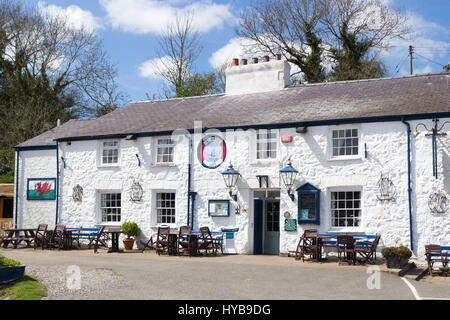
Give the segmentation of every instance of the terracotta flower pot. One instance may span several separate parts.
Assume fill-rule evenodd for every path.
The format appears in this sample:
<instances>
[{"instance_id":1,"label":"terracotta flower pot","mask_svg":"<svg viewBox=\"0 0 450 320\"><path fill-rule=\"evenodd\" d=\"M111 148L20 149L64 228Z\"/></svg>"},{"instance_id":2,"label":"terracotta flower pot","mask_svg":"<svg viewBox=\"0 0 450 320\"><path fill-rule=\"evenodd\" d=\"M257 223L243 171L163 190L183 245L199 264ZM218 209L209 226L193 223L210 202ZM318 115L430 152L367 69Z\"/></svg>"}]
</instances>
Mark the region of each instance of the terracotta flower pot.
<instances>
[{"instance_id":1,"label":"terracotta flower pot","mask_svg":"<svg viewBox=\"0 0 450 320\"><path fill-rule=\"evenodd\" d=\"M131 250L133 249L134 241L136 240L129 238L131 239L123 239L124 246L125 250Z\"/></svg>"}]
</instances>

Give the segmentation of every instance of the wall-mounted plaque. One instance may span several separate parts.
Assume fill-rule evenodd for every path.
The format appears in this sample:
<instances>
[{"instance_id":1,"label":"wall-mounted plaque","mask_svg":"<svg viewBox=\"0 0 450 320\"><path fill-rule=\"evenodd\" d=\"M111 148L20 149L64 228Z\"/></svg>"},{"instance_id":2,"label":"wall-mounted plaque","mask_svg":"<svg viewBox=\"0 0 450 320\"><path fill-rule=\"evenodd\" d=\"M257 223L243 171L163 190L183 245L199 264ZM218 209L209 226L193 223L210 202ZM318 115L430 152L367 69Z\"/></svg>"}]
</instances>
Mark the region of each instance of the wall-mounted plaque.
<instances>
[{"instance_id":1,"label":"wall-mounted plaque","mask_svg":"<svg viewBox=\"0 0 450 320\"><path fill-rule=\"evenodd\" d=\"M229 216L230 208L230 201L228 200L209 200L208 206L208 210L209 216L223 217L227 217Z\"/></svg>"},{"instance_id":2,"label":"wall-mounted plaque","mask_svg":"<svg viewBox=\"0 0 450 320\"><path fill-rule=\"evenodd\" d=\"M226 157L226 145L224 139L216 135L208 135L202 139L202 141L199 146L198 155L199 153L199 159L201 163L205 168L212 169L218 168L224 161Z\"/></svg>"},{"instance_id":3,"label":"wall-mounted plaque","mask_svg":"<svg viewBox=\"0 0 450 320\"><path fill-rule=\"evenodd\" d=\"M297 219L285 219L285 225L284 230L287 232L293 232L297 231Z\"/></svg>"}]
</instances>

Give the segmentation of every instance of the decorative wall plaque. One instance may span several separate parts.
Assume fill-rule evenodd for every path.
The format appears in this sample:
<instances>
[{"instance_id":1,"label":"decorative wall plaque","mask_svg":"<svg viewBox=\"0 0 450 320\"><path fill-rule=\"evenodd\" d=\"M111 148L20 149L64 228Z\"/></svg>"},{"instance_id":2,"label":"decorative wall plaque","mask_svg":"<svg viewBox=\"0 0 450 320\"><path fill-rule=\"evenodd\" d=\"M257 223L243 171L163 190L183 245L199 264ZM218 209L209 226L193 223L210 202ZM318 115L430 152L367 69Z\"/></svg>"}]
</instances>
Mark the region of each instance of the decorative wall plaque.
<instances>
[{"instance_id":1,"label":"decorative wall plaque","mask_svg":"<svg viewBox=\"0 0 450 320\"><path fill-rule=\"evenodd\" d=\"M285 223L284 230L287 232L293 232L297 231L297 219L285 219Z\"/></svg>"},{"instance_id":2,"label":"decorative wall plaque","mask_svg":"<svg viewBox=\"0 0 450 320\"><path fill-rule=\"evenodd\" d=\"M429 197L428 204L429 207L432 213L444 213L448 210L449 202L448 198L447 197L444 192L440 191L436 191L438 192L431 193Z\"/></svg>"},{"instance_id":3,"label":"decorative wall plaque","mask_svg":"<svg viewBox=\"0 0 450 320\"><path fill-rule=\"evenodd\" d=\"M385 175L381 174L381 177L377 184L379 188L379 193L377 196L378 200L385 201L390 201L395 199L396 189L392 181L388 176L383 176Z\"/></svg>"},{"instance_id":4,"label":"decorative wall plaque","mask_svg":"<svg viewBox=\"0 0 450 320\"><path fill-rule=\"evenodd\" d=\"M83 193L83 189L78 183L73 189L73 195L72 193L73 200L77 202L81 202L82 201Z\"/></svg>"},{"instance_id":5,"label":"decorative wall plaque","mask_svg":"<svg viewBox=\"0 0 450 320\"><path fill-rule=\"evenodd\" d=\"M139 182L137 181L133 181L130 192L130 200L133 202L139 202L142 200L143 194L143 189Z\"/></svg>"}]
</instances>

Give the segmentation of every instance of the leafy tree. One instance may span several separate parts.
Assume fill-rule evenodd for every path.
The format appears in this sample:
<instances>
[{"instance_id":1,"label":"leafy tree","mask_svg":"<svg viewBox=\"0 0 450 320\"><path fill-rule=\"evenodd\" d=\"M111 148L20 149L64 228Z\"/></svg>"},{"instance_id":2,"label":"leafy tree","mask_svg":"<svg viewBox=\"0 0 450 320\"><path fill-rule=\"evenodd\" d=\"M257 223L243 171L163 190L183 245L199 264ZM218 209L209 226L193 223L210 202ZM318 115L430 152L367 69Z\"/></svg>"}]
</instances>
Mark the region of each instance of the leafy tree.
<instances>
[{"instance_id":1,"label":"leafy tree","mask_svg":"<svg viewBox=\"0 0 450 320\"><path fill-rule=\"evenodd\" d=\"M180 88L176 97L186 97L207 95L219 93L223 90L222 89L219 80L214 72L200 74L202 73L195 73L194 75L190 76L181 84Z\"/></svg>"}]
</instances>

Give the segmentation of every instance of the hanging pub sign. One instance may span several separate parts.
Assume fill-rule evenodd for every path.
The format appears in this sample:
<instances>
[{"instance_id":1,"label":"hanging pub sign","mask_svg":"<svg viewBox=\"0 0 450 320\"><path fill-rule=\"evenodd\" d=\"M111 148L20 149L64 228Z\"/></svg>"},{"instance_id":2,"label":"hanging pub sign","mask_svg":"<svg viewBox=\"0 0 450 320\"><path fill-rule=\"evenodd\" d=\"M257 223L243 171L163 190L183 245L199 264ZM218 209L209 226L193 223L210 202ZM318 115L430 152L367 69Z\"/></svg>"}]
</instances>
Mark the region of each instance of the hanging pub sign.
<instances>
[{"instance_id":1,"label":"hanging pub sign","mask_svg":"<svg viewBox=\"0 0 450 320\"><path fill-rule=\"evenodd\" d=\"M27 200L56 200L56 178L29 178L27 181Z\"/></svg>"},{"instance_id":2,"label":"hanging pub sign","mask_svg":"<svg viewBox=\"0 0 450 320\"><path fill-rule=\"evenodd\" d=\"M449 206L449 201L447 197L444 192L440 191L433 193L430 194L428 202L429 207L432 213L445 213L447 210Z\"/></svg>"},{"instance_id":3,"label":"hanging pub sign","mask_svg":"<svg viewBox=\"0 0 450 320\"><path fill-rule=\"evenodd\" d=\"M219 167L224 161L226 157L226 145L224 139L216 135L208 135L202 139L202 141L199 146L199 159L203 166L209 169L214 169Z\"/></svg>"}]
</instances>

